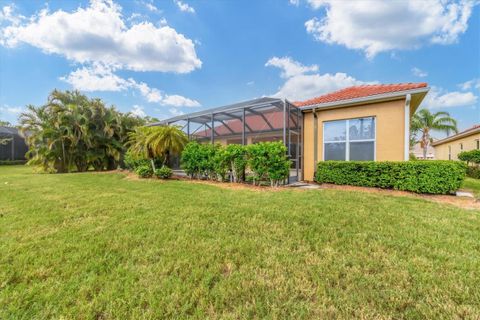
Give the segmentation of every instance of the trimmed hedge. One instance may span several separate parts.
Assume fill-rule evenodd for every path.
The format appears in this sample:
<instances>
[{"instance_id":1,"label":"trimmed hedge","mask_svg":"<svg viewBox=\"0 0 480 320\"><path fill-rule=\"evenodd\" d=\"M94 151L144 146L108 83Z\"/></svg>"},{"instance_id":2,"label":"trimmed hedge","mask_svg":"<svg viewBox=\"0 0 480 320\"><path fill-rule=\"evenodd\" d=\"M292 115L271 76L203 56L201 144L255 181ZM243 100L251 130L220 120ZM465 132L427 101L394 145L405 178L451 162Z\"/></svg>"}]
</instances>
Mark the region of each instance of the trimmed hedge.
<instances>
[{"instance_id":1,"label":"trimmed hedge","mask_svg":"<svg viewBox=\"0 0 480 320\"><path fill-rule=\"evenodd\" d=\"M348 185L401 190L419 193L438 194L446 194L456 191L461 185L465 177L467 167L464 162L454 161L417 161L395 162L353 161L327 161L318 163L315 180L319 183L329 183L341 185Z\"/></svg>"},{"instance_id":2,"label":"trimmed hedge","mask_svg":"<svg viewBox=\"0 0 480 320\"><path fill-rule=\"evenodd\" d=\"M22 165L26 164L27 161L25 160L0 160L0 165Z\"/></svg>"}]
</instances>

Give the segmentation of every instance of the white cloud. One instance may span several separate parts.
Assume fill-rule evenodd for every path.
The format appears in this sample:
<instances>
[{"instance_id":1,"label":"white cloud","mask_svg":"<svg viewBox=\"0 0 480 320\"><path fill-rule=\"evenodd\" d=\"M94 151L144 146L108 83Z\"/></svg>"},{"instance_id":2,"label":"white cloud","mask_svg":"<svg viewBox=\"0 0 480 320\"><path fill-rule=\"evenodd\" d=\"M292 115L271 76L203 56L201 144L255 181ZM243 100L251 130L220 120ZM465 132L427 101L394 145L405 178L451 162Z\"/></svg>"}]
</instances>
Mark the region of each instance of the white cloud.
<instances>
[{"instance_id":1,"label":"white cloud","mask_svg":"<svg viewBox=\"0 0 480 320\"><path fill-rule=\"evenodd\" d=\"M428 76L428 73L427 72L420 69L416 67L415 67L411 69L413 75L417 77L424 77Z\"/></svg>"},{"instance_id":2,"label":"white cloud","mask_svg":"<svg viewBox=\"0 0 480 320\"><path fill-rule=\"evenodd\" d=\"M194 100L178 95L165 95L164 100L163 98L162 104L167 105L178 107L197 107L201 105L198 101Z\"/></svg>"},{"instance_id":3,"label":"white cloud","mask_svg":"<svg viewBox=\"0 0 480 320\"><path fill-rule=\"evenodd\" d=\"M169 111L172 116L179 116L185 114L183 111L173 108L170 108Z\"/></svg>"},{"instance_id":4,"label":"white cloud","mask_svg":"<svg viewBox=\"0 0 480 320\"><path fill-rule=\"evenodd\" d=\"M183 2L179 0L174 0L175 3L179 9L183 12L195 13L195 12L194 8L189 5L188 4Z\"/></svg>"},{"instance_id":5,"label":"white cloud","mask_svg":"<svg viewBox=\"0 0 480 320\"><path fill-rule=\"evenodd\" d=\"M329 92L334 91L350 86L365 84L367 83L359 80L358 80L344 73L339 73L331 74L328 73L324 74L299 75L289 78L274 95L276 97L286 98L295 101L309 99Z\"/></svg>"},{"instance_id":6,"label":"white cloud","mask_svg":"<svg viewBox=\"0 0 480 320\"><path fill-rule=\"evenodd\" d=\"M76 89L83 91L122 91L127 89L130 85L128 81L116 75L112 71L112 69L101 64L96 63L91 68L87 67L83 67L71 72L68 76L62 77L60 79L72 85Z\"/></svg>"},{"instance_id":7,"label":"white cloud","mask_svg":"<svg viewBox=\"0 0 480 320\"><path fill-rule=\"evenodd\" d=\"M463 90L469 90L473 88L476 89L480 90L480 78L476 78L471 80L470 80L463 83L459 84L459 87Z\"/></svg>"},{"instance_id":8,"label":"white cloud","mask_svg":"<svg viewBox=\"0 0 480 320\"><path fill-rule=\"evenodd\" d=\"M121 7L110 0L91 0L90 5L85 8L80 7L72 12L67 12L60 10L49 12L47 8L20 23L12 23L0 30L0 44L7 47L15 47L23 43L39 48L49 54L59 54L74 62L83 63L100 63L118 68L139 71L153 71L187 73L201 67L202 63L197 57L193 41L180 34L174 29L168 26L155 27L152 23L144 21L127 27L121 12Z\"/></svg>"},{"instance_id":9,"label":"white cloud","mask_svg":"<svg viewBox=\"0 0 480 320\"><path fill-rule=\"evenodd\" d=\"M160 10L150 1L146 1L142 3L144 4L144 5L149 11L157 13L161 12L161 10Z\"/></svg>"},{"instance_id":10,"label":"white cloud","mask_svg":"<svg viewBox=\"0 0 480 320\"><path fill-rule=\"evenodd\" d=\"M0 111L3 112L8 113L13 115L17 115L23 112L23 108L19 107L12 107L8 105L4 105L3 107L0 107Z\"/></svg>"},{"instance_id":11,"label":"white cloud","mask_svg":"<svg viewBox=\"0 0 480 320\"><path fill-rule=\"evenodd\" d=\"M448 44L455 43L460 35L468 29L468 21L473 7L476 3L472 0L459 1L449 0L429 0L383 1L375 0L353 1L318 0L308 0L310 6L314 9L325 8L325 15L322 19L314 18L305 23L306 30L314 36L317 40L331 44L343 45L350 49L363 50L368 58L372 58L380 52L417 48L428 43L441 44Z\"/></svg>"},{"instance_id":12,"label":"white cloud","mask_svg":"<svg viewBox=\"0 0 480 320\"><path fill-rule=\"evenodd\" d=\"M287 78L298 75L303 74L307 72L311 72L318 71L318 65L305 66L298 62L293 60L289 57L283 57L281 58L277 57L273 57L266 62L265 66L270 66L277 67L283 70L281 74L282 78Z\"/></svg>"},{"instance_id":13,"label":"white cloud","mask_svg":"<svg viewBox=\"0 0 480 320\"><path fill-rule=\"evenodd\" d=\"M300 0L289 0L289 2L290 4L295 6L299 6Z\"/></svg>"},{"instance_id":14,"label":"white cloud","mask_svg":"<svg viewBox=\"0 0 480 320\"><path fill-rule=\"evenodd\" d=\"M463 92L455 91L449 92L433 86L430 91L425 98L423 105L428 108L445 108L458 107L471 106L477 103L478 99L476 95L471 92Z\"/></svg>"},{"instance_id":15,"label":"white cloud","mask_svg":"<svg viewBox=\"0 0 480 320\"><path fill-rule=\"evenodd\" d=\"M140 117L142 118L147 116L145 112L143 107L138 105L133 105L133 107L131 111L129 112L135 116Z\"/></svg>"},{"instance_id":16,"label":"white cloud","mask_svg":"<svg viewBox=\"0 0 480 320\"><path fill-rule=\"evenodd\" d=\"M286 98L295 101L304 100L347 87L356 85L367 84L368 82L358 80L344 73L340 73L330 74L331 73L321 74L317 73L309 74L318 70L318 66L314 65L307 67L289 57L279 58L274 57L267 62L265 66L274 66L282 69L281 78L287 78L285 82L273 96L281 98ZM276 63L269 63L273 61Z\"/></svg>"},{"instance_id":17,"label":"white cloud","mask_svg":"<svg viewBox=\"0 0 480 320\"><path fill-rule=\"evenodd\" d=\"M21 15L14 15L14 10L15 8L13 4L9 5L4 6L0 12L0 25L4 23L10 23L14 25L17 25L22 22L25 18L25 16Z\"/></svg>"},{"instance_id":18,"label":"white cloud","mask_svg":"<svg viewBox=\"0 0 480 320\"><path fill-rule=\"evenodd\" d=\"M248 86L252 86L256 83L254 81L250 81L245 84Z\"/></svg>"},{"instance_id":19,"label":"white cloud","mask_svg":"<svg viewBox=\"0 0 480 320\"><path fill-rule=\"evenodd\" d=\"M130 89L137 90L149 103L159 103L160 105L180 107L196 107L201 105L198 101L184 97L180 95L173 95L165 94L160 90L156 88L152 88L143 82L138 82L131 78L126 79L122 78L115 74L112 68L97 63L89 67L83 67L71 72L69 75L59 78L70 84L76 89L83 91L124 91Z\"/></svg>"}]
</instances>

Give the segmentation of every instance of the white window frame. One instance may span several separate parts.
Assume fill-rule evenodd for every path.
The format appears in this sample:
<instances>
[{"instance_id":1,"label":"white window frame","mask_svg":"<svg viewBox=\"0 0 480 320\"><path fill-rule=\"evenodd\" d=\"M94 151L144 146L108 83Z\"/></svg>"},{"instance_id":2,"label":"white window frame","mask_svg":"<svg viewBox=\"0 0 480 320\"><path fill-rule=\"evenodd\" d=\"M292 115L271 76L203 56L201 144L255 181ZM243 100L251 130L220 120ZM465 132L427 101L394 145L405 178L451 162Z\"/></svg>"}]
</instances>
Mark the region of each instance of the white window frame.
<instances>
[{"instance_id":1,"label":"white window frame","mask_svg":"<svg viewBox=\"0 0 480 320\"><path fill-rule=\"evenodd\" d=\"M324 121L322 123L322 161L325 161L325 143L345 143L345 160L338 160L341 161L350 161L350 147L349 128L349 124L351 120L357 120L365 118L374 118L374 138L370 139L352 140L352 143L361 142L374 142L374 154L373 161L376 161L376 151L377 129L377 121L376 116L362 116L362 117L343 119ZM338 121L345 121L346 131L346 140L342 140L328 141L325 140L325 123L334 122Z\"/></svg>"}]
</instances>

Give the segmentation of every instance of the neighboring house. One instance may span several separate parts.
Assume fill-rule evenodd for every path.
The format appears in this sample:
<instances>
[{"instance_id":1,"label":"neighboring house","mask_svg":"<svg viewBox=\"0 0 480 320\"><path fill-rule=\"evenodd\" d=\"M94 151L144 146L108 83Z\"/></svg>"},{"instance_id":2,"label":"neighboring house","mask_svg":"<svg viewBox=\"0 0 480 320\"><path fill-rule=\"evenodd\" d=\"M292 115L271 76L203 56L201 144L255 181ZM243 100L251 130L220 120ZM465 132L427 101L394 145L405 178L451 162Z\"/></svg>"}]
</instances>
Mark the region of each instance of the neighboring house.
<instances>
[{"instance_id":1,"label":"neighboring house","mask_svg":"<svg viewBox=\"0 0 480 320\"><path fill-rule=\"evenodd\" d=\"M0 139L7 139L7 142L3 144L0 144L0 161L5 160L25 160L25 155L28 150L24 137L22 136L17 128L10 127L4 126L0 126Z\"/></svg>"},{"instance_id":2,"label":"neighboring house","mask_svg":"<svg viewBox=\"0 0 480 320\"><path fill-rule=\"evenodd\" d=\"M236 143L247 144L263 141L282 140L286 145L292 162L291 181L299 179L313 181L317 162L325 160L358 160L401 161L409 159L409 129L411 116L419 106L429 89L426 83L402 83L404 84L367 85L351 87L304 101L291 103L286 100L266 97L184 115L165 120L152 125L176 124L181 126L191 139L225 144Z\"/></svg>"},{"instance_id":3,"label":"neighboring house","mask_svg":"<svg viewBox=\"0 0 480 320\"><path fill-rule=\"evenodd\" d=\"M479 124L459 133L437 141L433 142L432 146L434 147L436 159L441 160L458 160L458 154L463 151L467 151L476 149L480 149L480 124Z\"/></svg>"},{"instance_id":4,"label":"neighboring house","mask_svg":"<svg viewBox=\"0 0 480 320\"><path fill-rule=\"evenodd\" d=\"M411 152L417 159L424 160L423 153L423 148L422 148L420 143L416 143L412 149ZM431 160L435 159L435 156L434 149L430 144L427 148L427 154L426 158L427 160Z\"/></svg>"}]
</instances>

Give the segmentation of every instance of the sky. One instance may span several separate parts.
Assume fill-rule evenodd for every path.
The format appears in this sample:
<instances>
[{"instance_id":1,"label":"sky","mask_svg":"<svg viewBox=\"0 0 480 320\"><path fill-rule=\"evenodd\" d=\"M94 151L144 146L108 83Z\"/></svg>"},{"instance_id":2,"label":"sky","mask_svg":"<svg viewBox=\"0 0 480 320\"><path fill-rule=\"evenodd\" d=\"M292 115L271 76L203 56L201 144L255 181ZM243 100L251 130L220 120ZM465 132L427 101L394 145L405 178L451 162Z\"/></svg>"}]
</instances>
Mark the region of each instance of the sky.
<instances>
[{"instance_id":1,"label":"sky","mask_svg":"<svg viewBox=\"0 0 480 320\"><path fill-rule=\"evenodd\" d=\"M461 130L480 123L480 1L419 0L391 1L370 0L352 1L326 0L198 1L190 0L142 0L120 1L106 0L76 1L0 0L0 119L16 124L18 116L28 104L43 105L52 89L70 90L77 89L91 97L100 97L109 105L114 105L121 111L163 119L182 114L265 96L274 96L294 101L307 99L349 86L376 83L427 82L431 90L420 107L438 111L447 111L456 119Z\"/></svg>"}]
</instances>

